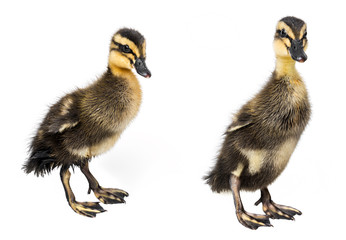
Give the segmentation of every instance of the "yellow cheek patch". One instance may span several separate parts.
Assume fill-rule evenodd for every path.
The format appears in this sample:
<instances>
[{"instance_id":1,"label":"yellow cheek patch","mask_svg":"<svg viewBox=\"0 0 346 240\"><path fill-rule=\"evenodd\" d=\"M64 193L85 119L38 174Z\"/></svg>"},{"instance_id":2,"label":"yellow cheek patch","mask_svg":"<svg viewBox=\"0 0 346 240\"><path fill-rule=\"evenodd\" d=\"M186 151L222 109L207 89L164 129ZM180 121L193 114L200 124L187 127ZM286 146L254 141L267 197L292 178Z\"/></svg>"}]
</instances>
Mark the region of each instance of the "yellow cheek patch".
<instances>
[{"instance_id":1,"label":"yellow cheek patch","mask_svg":"<svg viewBox=\"0 0 346 240\"><path fill-rule=\"evenodd\" d=\"M286 32L290 38L295 39L295 37L293 32L289 26L285 23L281 21L277 24L277 30L285 29L286 31Z\"/></svg>"},{"instance_id":2,"label":"yellow cheek patch","mask_svg":"<svg viewBox=\"0 0 346 240\"><path fill-rule=\"evenodd\" d=\"M291 43L289 39L285 38L283 39L281 39L285 45L289 48L291 47Z\"/></svg>"},{"instance_id":3,"label":"yellow cheek patch","mask_svg":"<svg viewBox=\"0 0 346 240\"><path fill-rule=\"evenodd\" d=\"M133 67L133 65L131 64L129 59L121 53L116 51L111 51L109 57L109 61L110 65L114 65L121 68L132 69Z\"/></svg>"},{"instance_id":4,"label":"yellow cheek patch","mask_svg":"<svg viewBox=\"0 0 346 240\"><path fill-rule=\"evenodd\" d=\"M132 61L132 64L136 63L135 62L135 57L131 54L123 54L126 55L122 57L128 58L128 61L131 61L129 59L133 60Z\"/></svg>"},{"instance_id":5,"label":"yellow cheek patch","mask_svg":"<svg viewBox=\"0 0 346 240\"><path fill-rule=\"evenodd\" d=\"M119 43L123 45L128 45L129 47L136 55L138 58L140 55L140 53L138 48L133 42L128 39L123 37L119 34L116 34L113 38L114 41Z\"/></svg>"},{"instance_id":6,"label":"yellow cheek patch","mask_svg":"<svg viewBox=\"0 0 346 240\"><path fill-rule=\"evenodd\" d=\"M288 45L287 42L283 41L283 39L275 39L273 43L274 50L277 56L289 56L289 53L287 48L288 47L290 47L290 42ZM287 44L287 47L286 46Z\"/></svg>"}]
</instances>

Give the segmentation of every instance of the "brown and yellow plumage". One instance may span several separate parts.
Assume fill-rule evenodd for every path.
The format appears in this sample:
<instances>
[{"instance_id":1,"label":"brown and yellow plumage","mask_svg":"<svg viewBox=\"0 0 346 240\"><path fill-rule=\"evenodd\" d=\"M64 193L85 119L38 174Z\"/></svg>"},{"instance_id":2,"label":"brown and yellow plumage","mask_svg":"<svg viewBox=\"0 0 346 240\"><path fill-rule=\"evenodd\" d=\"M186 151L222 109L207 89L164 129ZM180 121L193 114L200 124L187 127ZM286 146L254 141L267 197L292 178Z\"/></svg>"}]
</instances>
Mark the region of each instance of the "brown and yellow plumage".
<instances>
[{"instance_id":1,"label":"brown and yellow plumage","mask_svg":"<svg viewBox=\"0 0 346 240\"><path fill-rule=\"evenodd\" d=\"M295 148L310 117L310 105L305 85L295 67L295 61L304 62L307 58L305 51L307 47L306 24L300 19L293 17L285 17L278 22L274 40L274 48L276 56L276 67L269 80L259 93L242 107L234 117L232 124L228 127L223 144L214 167L205 178L212 190L217 192L226 191L233 192L238 220L245 226L252 229L256 229L260 226L270 226L268 217L277 218L293 219L294 214L302 214L297 210L286 206L276 205L272 202L267 188L281 173L285 168L291 155ZM256 215L245 212L240 199L239 190L248 190L253 191L261 188L263 208L266 215Z\"/></svg>"},{"instance_id":2,"label":"brown and yellow plumage","mask_svg":"<svg viewBox=\"0 0 346 240\"><path fill-rule=\"evenodd\" d=\"M24 169L27 174L33 171L36 175L43 175L57 167L61 167L61 177L69 204L76 212L89 217L95 217L97 213L104 211L98 203L80 203L76 201L69 185L70 174L68 169L72 166L78 166L88 179L90 188L102 203L118 203L125 202L124 197L128 195L125 191L118 189L103 189L91 174L88 167L88 161L93 157L103 153L111 148L128 125L137 114L141 103L141 90L138 80L132 71L133 67L141 75L145 77L152 76L145 64L146 55L145 50L145 38L137 31L132 29L124 28L114 34L111 43L107 70L99 79L89 86L75 91L61 98L57 103L52 106L41 124L32 142L30 150L30 157L24 165Z\"/></svg>"}]
</instances>

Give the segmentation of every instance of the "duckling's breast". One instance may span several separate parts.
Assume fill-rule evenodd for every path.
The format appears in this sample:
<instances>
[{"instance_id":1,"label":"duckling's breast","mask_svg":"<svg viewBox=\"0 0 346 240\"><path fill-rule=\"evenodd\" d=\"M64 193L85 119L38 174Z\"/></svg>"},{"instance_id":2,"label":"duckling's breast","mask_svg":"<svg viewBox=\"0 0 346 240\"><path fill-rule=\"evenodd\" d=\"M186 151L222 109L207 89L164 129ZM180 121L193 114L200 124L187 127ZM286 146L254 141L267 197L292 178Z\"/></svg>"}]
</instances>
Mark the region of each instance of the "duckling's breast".
<instances>
[{"instance_id":1,"label":"duckling's breast","mask_svg":"<svg viewBox=\"0 0 346 240\"><path fill-rule=\"evenodd\" d=\"M69 148L69 150L72 154L85 158L90 158L101 154L106 152L111 148L112 148L120 136L121 133L117 133L103 139L98 143L96 143L90 146L87 146L79 148Z\"/></svg>"},{"instance_id":2,"label":"duckling's breast","mask_svg":"<svg viewBox=\"0 0 346 240\"><path fill-rule=\"evenodd\" d=\"M255 116L255 120L262 135L268 136L270 140L270 135L275 136L281 139L293 135L299 137L303 131L310 117L310 105L306 88L304 83L300 78L287 77L280 79L272 79L254 100L254 105L253 107Z\"/></svg>"},{"instance_id":3,"label":"duckling's breast","mask_svg":"<svg viewBox=\"0 0 346 240\"><path fill-rule=\"evenodd\" d=\"M79 130L72 133L75 135L74 140L79 134L78 144L70 143L69 146L69 151L75 155L89 158L103 153L109 150L116 142L122 133L138 113L141 103L141 89L137 79L135 77L131 79L107 79L97 85L86 90L85 96L81 103L81 122Z\"/></svg>"},{"instance_id":4,"label":"duckling's breast","mask_svg":"<svg viewBox=\"0 0 346 240\"><path fill-rule=\"evenodd\" d=\"M89 120L98 124L101 128L116 132L122 131L137 114L140 106L142 97L140 85L136 77L134 76L128 79L119 78L113 79L108 79L101 83L96 87L100 90L94 89L95 93L91 93L89 97L87 94L86 98L90 98L90 104L83 109L90 115L86 116ZM92 100L96 98L96 102Z\"/></svg>"}]
</instances>

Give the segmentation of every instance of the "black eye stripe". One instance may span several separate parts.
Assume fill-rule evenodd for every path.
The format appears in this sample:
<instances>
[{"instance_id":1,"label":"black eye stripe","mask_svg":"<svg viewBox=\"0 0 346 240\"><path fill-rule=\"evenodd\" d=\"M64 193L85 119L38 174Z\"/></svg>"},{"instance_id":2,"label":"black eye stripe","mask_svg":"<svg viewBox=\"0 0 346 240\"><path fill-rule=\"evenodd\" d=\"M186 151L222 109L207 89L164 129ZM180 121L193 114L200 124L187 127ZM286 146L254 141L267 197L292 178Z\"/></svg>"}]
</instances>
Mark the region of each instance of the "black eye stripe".
<instances>
[{"instance_id":1,"label":"black eye stripe","mask_svg":"<svg viewBox=\"0 0 346 240\"><path fill-rule=\"evenodd\" d=\"M112 42L117 46L118 46L118 49L114 48L110 49L113 50L115 50L120 52L124 52L122 49L123 49L127 48L125 49L129 52L125 52L126 53L132 54L133 55L135 59L137 59L137 55L133 52L131 48L129 48L128 45L124 45L117 42L113 39L112 38ZM128 47L128 48L124 47L126 46ZM131 61L133 62L132 59Z\"/></svg>"},{"instance_id":2,"label":"black eye stripe","mask_svg":"<svg viewBox=\"0 0 346 240\"><path fill-rule=\"evenodd\" d=\"M277 32L277 37L282 38L286 38L290 40L288 41L292 42L293 39L289 36L284 28L282 29L278 29Z\"/></svg>"},{"instance_id":3,"label":"black eye stripe","mask_svg":"<svg viewBox=\"0 0 346 240\"><path fill-rule=\"evenodd\" d=\"M130 58L128 58L130 62L131 65L135 64L134 63L132 59Z\"/></svg>"}]
</instances>

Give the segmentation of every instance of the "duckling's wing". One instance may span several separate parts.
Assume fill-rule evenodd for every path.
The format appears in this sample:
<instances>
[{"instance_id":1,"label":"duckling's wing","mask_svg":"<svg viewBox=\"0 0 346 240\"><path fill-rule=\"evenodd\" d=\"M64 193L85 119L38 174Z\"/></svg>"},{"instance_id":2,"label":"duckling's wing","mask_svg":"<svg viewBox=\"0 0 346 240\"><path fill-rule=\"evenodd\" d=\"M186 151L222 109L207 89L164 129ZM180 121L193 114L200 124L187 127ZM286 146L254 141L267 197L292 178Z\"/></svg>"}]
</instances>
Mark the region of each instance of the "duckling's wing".
<instances>
[{"instance_id":1,"label":"duckling's wing","mask_svg":"<svg viewBox=\"0 0 346 240\"><path fill-rule=\"evenodd\" d=\"M52 106L49 113L48 112L47 121L47 129L49 133L61 133L76 126L80 121L79 118L78 110L76 102L68 98L64 98L60 101L56 104L57 105Z\"/></svg>"},{"instance_id":2,"label":"duckling's wing","mask_svg":"<svg viewBox=\"0 0 346 240\"><path fill-rule=\"evenodd\" d=\"M245 127L249 125L253 122L252 115L246 112L242 112L236 117L234 119L232 123L229 127L226 132L229 133Z\"/></svg>"},{"instance_id":3,"label":"duckling's wing","mask_svg":"<svg viewBox=\"0 0 346 240\"><path fill-rule=\"evenodd\" d=\"M80 122L73 119L69 119L59 117L55 118L53 123L48 126L48 132L51 133L61 133L76 126L76 125Z\"/></svg>"}]
</instances>

